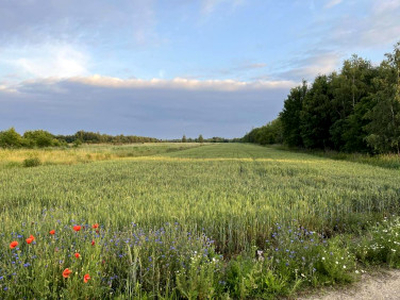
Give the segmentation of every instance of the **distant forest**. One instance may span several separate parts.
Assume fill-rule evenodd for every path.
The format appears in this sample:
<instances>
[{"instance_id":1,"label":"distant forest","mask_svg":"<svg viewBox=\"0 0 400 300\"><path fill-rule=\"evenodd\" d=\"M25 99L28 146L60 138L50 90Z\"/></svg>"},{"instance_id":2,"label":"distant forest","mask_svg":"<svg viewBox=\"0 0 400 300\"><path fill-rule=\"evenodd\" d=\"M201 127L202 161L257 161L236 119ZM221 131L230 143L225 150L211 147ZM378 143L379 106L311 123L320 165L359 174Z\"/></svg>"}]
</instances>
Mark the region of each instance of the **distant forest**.
<instances>
[{"instance_id":1,"label":"distant forest","mask_svg":"<svg viewBox=\"0 0 400 300\"><path fill-rule=\"evenodd\" d=\"M277 119L264 126L252 130L243 137L241 141L262 144L285 144L292 147L366 153L400 153L400 42L395 45L393 53L386 54L384 59L379 66L373 66L370 61L354 55L349 59L345 60L339 73L335 72L328 75L318 75L310 85L305 81L299 86L292 89L284 102L284 107Z\"/></svg>"},{"instance_id":2,"label":"distant forest","mask_svg":"<svg viewBox=\"0 0 400 300\"><path fill-rule=\"evenodd\" d=\"M77 132L73 135L54 135L47 131L43 130L36 130L26 131L22 136L12 127L7 130L0 132L0 148L33 148L56 147L71 145L76 146L83 144L117 144L148 143L171 142L182 142L186 143L197 142L201 143L206 142L237 142L241 139L229 139L218 137L213 137L205 140L201 134L196 138L188 138L184 135L182 139L164 140L155 138L130 135L119 135L113 136L111 135L84 131L82 130Z\"/></svg>"}]
</instances>

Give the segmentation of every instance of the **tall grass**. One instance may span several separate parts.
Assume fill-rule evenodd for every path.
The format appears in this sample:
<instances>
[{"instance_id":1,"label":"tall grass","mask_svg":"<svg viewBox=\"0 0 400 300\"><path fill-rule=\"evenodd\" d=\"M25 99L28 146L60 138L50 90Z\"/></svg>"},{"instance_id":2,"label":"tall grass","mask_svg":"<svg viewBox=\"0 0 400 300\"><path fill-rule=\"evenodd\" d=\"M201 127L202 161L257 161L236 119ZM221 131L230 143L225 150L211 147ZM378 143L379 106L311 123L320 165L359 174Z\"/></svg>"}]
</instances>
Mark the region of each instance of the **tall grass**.
<instances>
[{"instance_id":1,"label":"tall grass","mask_svg":"<svg viewBox=\"0 0 400 300\"><path fill-rule=\"evenodd\" d=\"M200 144L192 143L163 143L155 144L138 144L113 146L107 145L83 145L79 147L75 147L36 149L0 149L0 168L14 167L18 167L23 165L24 160L31 159L37 159L46 165L60 164L65 165L71 165L81 163L87 163L97 161L101 161L129 157L149 156L164 153L168 153L201 146Z\"/></svg>"},{"instance_id":2,"label":"tall grass","mask_svg":"<svg viewBox=\"0 0 400 300\"><path fill-rule=\"evenodd\" d=\"M313 155L321 157L328 158L335 160L343 160L351 162L366 164L385 168L394 169L400 169L400 156L397 154L377 154L373 155L366 153L349 153L333 151L311 150L306 150L294 149L281 145L268 146L278 150L294 151Z\"/></svg>"}]
</instances>

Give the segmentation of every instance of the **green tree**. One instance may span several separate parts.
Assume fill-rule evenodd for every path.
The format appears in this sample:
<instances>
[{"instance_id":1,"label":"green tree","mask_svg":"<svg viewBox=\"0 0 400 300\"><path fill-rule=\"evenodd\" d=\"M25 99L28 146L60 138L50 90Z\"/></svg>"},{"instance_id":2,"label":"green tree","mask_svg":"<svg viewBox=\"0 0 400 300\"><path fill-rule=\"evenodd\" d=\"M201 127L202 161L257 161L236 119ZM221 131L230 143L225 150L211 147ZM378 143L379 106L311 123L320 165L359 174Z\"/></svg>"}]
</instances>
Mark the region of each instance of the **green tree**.
<instances>
[{"instance_id":1,"label":"green tree","mask_svg":"<svg viewBox=\"0 0 400 300\"><path fill-rule=\"evenodd\" d=\"M321 149L332 148L332 144L330 136L330 129L333 124L332 119L332 101L333 95L330 86L332 79L337 74L331 74L330 76L322 75L318 76L315 80L303 101L303 108L300 115L300 129L303 142L305 147L310 148L319 148Z\"/></svg>"},{"instance_id":2,"label":"green tree","mask_svg":"<svg viewBox=\"0 0 400 300\"><path fill-rule=\"evenodd\" d=\"M46 131L42 130L35 130L33 131L26 131L23 136L23 137L27 142L27 144L31 146L42 147L48 147L53 146L56 142L54 136L50 133Z\"/></svg>"},{"instance_id":3,"label":"green tree","mask_svg":"<svg viewBox=\"0 0 400 300\"><path fill-rule=\"evenodd\" d=\"M390 54L386 54L386 59L381 64L379 70L379 75L374 82L378 85L378 91L372 96L376 104L372 110L366 115L371 121L366 127L368 133L367 140L368 144L372 146L376 151L381 152L396 151L400 156L400 42L395 45L394 52Z\"/></svg>"},{"instance_id":4,"label":"green tree","mask_svg":"<svg viewBox=\"0 0 400 300\"><path fill-rule=\"evenodd\" d=\"M360 102L372 92L373 88L372 79L376 76L376 72L369 61L361 58L354 54L351 59L344 61L341 73L334 77L331 83L333 96L332 103L332 109L333 113L332 118L333 125L330 129L331 138L333 143L334 149L338 150L357 151L368 149L365 140L366 133L362 129L365 124L364 116L360 113L364 111L357 106ZM361 106L367 104L364 100ZM356 139L358 143L354 143Z\"/></svg>"},{"instance_id":5,"label":"green tree","mask_svg":"<svg viewBox=\"0 0 400 300\"><path fill-rule=\"evenodd\" d=\"M293 147L299 147L303 146L303 143L300 131L300 116L303 105L303 102L308 90L307 86L307 82L303 80L302 85L291 89L290 93L284 103L284 108L280 114L280 118L282 125L283 135L285 143Z\"/></svg>"},{"instance_id":6,"label":"green tree","mask_svg":"<svg viewBox=\"0 0 400 300\"><path fill-rule=\"evenodd\" d=\"M7 148L18 148L22 146L23 144L23 140L20 134L16 131L14 127L12 127L7 130L0 132L0 147Z\"/></svg>"},{"instance_id":7,"label":"green tree","mask_svg":"<svg viewBox=\"0 0 400 300\"><path fill-rule=\"evenodd\" d=\"M200 134L198 138L198 142L201 143L205 142L204 141L204 139L202 135Z\"/></svg>"}]
</instances>

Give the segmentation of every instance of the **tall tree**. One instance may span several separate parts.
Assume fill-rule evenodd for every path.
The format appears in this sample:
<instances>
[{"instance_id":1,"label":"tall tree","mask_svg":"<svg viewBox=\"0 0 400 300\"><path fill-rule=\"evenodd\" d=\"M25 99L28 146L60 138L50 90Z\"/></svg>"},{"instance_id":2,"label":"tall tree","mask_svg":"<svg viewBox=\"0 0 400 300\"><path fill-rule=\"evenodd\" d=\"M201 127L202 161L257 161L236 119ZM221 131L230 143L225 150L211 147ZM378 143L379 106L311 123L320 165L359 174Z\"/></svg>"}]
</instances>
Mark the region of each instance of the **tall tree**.
<instances>
[{"instance_id":1,"label":"tall tree","mask_svg":"<svg viewBox=\"0 0 400 300\"><path fill-rule=\"evenodd\" d=\"M204 141L204 139L202 135L200 134L198 138L198 142L201 143L205 142Z\"/></svg>"},{"instance_id":2,"label":"tall tree","mask_svg":"<svg viewBox=\"0 0 400 300\"><path fill-rule=\"evenodd\" d=\"M332 108L334 112L332 118L333 124L330 130L331 137L335 150L358 151L367 148L365 140L366 133L362 129L365 124L363 110L356 106L372 91L372 80L375 75L375 69L369 61L361 58L354 54L351 59L344 61L340 74L334 77L331 83L333 96ZM361 106L364 107L366 101L363 101ZM357 139L357 143L353 142Z\"/></svg>"},{"instance_id":3,"label":"tall tree","mask_svg":"<svg viewBox=\"0 0 400 300\"><path fill-rule=\"evenodd\" d=\"M319 148L321 149L332 148L332 143L330 137L330 129L333 123L332 120L332 100L333 96L330 87L330 83L335 74L331 74L329 77L325 75L319 75L315 80L303 101L303 108L300 115L300 128L304 146L308 148Z\"/></svg>"},{"instance_id":4,"label":"tall tree","mask_svg":"<svg viewBox=\"0 0 400 300\"><path fill-rule=\"evenodd\" d=\"M282 124L282 128L283 132L284 142L290 146L295 147L299 147L303 146L303 143L300 130L300 114L303 106L303 102L308 90L307 86L307 82L303 80L303 84L290 90L290 93L287 98L284 102L284 107L280 115L280 119Z\"/></svg>"},{"instance_id":5,"label":"tall tree","mask_svg":"<svg viewBox=\"0 0 400 300\"><path fill-rule=\"evenodd\" d=\"M375 107L366 115L371 121L366 127L369 134L366 141L378 152L395 151L400 155L400 42L395 45L394 52L386 55L386 59L381 64L379 70L379 75L375 80L375 82L378 86L378 90L373 97L376 103Z\"/></svg>"}]
</instances>

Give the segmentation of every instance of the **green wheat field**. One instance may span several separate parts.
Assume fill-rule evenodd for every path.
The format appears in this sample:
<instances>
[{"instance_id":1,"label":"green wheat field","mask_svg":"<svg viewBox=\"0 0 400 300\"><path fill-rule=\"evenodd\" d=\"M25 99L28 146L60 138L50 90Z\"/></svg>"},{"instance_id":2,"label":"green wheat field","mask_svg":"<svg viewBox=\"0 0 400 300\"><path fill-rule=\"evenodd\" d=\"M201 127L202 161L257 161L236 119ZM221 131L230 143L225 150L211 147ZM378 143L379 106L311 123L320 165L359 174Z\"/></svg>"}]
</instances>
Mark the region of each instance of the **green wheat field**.
<instances>
[{"instance_id":1,"label":"green wheat field","mask_svg":"<svg viewBox=\"0 0 400 300\"><path fill-rule=\"evenodd\" d=\"M80 149L48 150L2 150L0 168L0 288L0 299L21 299L25 296L40 299L156 298L161 299L264 299L280 297L296 297L297 293L314 287L354 281L369 266L383 263L398 267L400 250L396 240L400 228L392 216L399 212L400 174L398 170L319 157L247 144L206 144L202 145L158 144L132 146L88 146ZM35 167L23 167L23 159L37 157L42 163ZM63 277L66 268L73 273ZM382 234L393 234L392 243L388 237ZM19 242L15 248L10 245L13 241ZM34 242L26 242L31 234ZM87 273L91 280L82 280ZM78 232L73 226L82 226Z\"/></svg>"}]
</instances>

